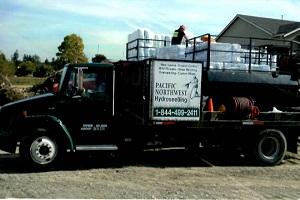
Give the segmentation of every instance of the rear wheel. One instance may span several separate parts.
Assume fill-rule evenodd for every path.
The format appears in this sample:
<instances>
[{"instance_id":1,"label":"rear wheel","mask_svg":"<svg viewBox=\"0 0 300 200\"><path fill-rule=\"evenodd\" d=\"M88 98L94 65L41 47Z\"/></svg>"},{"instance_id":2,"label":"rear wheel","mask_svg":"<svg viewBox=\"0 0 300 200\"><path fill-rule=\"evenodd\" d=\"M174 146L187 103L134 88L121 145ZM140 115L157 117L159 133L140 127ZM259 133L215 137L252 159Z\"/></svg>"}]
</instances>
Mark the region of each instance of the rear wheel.
<instances>
[{"instance_id":1,"label":"rear wheel","mask_svg":"<svg viewBox=\"0 0 300 200\"><path fill-rule=\"evenodd\" d=\"M254 156L257 161L261 164L266 165L276 165L280 163L284 158L286 153L287 145L286 139L282 132L278 130L274 129L268 129L261 132L260 132L259 136L255 142L254 149Z\"/></svg>"},{"instance_id":2,"label":"rear wheel","mask_svg":"<svg viewBox=\"0 0 300 200\"><path fill-rule=\"evenodd\" d=\"M53 167L56 163L60 154L58 144L55 138L50 136L45 132L39 132L39 134L24 138L24 139L20 146L20 156L24 159L30 164L39 169L48 169L49 167Z\"/></svg>"}]
</instances>

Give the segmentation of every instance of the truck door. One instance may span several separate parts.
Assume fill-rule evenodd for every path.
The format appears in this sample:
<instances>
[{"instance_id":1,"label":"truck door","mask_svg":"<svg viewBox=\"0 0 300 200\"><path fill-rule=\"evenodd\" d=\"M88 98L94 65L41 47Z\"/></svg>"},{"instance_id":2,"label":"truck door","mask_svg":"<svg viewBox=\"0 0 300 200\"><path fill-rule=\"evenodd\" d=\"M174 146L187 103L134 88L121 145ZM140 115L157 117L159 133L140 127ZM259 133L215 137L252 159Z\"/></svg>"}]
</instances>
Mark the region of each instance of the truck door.
<instances>
[{"instance_id":1,"label":"truck door","mask_svg":"<svg viewBox=\"0 0 300 200\"><path fill-rule=\"evenodd\" d=\"M60 108L62 116L65 120L67 126L70 130L76 145L92 145L111 144L112 140L112 135L110 131L113 112L113 71L112 67L99 67L89 67L75 68L71 70L66 86L64 95L66 99L61 102Z\"/></svg>"}]
</instances>

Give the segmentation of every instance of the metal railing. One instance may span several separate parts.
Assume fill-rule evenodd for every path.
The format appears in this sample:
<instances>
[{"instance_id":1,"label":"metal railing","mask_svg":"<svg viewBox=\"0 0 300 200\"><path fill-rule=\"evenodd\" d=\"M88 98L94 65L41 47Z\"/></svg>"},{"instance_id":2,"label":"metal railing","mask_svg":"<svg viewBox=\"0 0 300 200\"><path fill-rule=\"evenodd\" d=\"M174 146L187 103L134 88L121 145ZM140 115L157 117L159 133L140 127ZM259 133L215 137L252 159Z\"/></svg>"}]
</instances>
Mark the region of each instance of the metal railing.
<instances>
[{"instance_id":1,"label":"metal railing","mask_svg":"<svg viewBox=\"0 0 300 200\"><path fill-rule=\"evenodd\" d=\"M186 60L195 61L203 61L205 65L205 69L209 70L214 62L218 62L223 64L223 66L227 66L240 64L247 67L248 72L252 72L257 65L263 65L270 68L270 71L275 71L279 68L284 57L289 57L300 54L300 43L287 40L262 38L227 36L218 37L208 33L189 39L186 43L186 49L185 54ZM155 52L158 48L172 45L170 40L148 39L137 39L126 43L126 60L141 60L152 57L155 57ZM235 49L220 49L216 48L215 44L235 44L237 48ZM218 59L217 55L234 56L235 60L226 60ZM154 51L153 56L151 53L145 54L145 50Z\"/></svg>"}]
</instances>

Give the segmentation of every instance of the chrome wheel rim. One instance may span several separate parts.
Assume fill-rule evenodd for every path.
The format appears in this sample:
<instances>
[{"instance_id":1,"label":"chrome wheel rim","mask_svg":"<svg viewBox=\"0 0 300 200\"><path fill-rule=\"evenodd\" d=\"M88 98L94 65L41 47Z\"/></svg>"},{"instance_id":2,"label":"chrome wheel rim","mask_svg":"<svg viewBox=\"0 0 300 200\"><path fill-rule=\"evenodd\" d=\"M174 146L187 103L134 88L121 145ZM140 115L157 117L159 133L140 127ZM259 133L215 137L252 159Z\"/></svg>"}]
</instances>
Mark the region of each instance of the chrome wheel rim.
<instances>
[{"instance_id":1,"label":"chrome wheel rim","mask_svg":"<svg viewBox=\"0 0 300 200\"><path fill-rule=\"evenodd\" d=\"M57 152L57 144L52 140L48 137L44 136L36 138L31 144L30 149L30 155L33 161L37 163L43 165L51 163L56 158Z\"/></svg>"}]
</instances>

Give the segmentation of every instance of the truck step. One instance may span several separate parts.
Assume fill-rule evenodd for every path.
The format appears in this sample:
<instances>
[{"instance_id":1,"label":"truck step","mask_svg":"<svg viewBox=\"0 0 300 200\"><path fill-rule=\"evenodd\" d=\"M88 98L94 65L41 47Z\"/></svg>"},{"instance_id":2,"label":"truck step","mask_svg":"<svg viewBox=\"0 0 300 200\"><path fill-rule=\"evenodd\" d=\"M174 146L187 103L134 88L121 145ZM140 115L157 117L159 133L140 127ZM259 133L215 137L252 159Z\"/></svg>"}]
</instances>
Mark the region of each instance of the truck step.
<instances>
[{"instance_id":1,"label":"truck step","mask_svg":"<svg viewBox=\"0 0 300 200\"><path fill-rule=\"evenodd\" d=\"M118 150L118 147L116 145L108 144L106 145L80 145L76 146L76 150L79 151L113 151Z\"/></svg>"}]
</instances>

